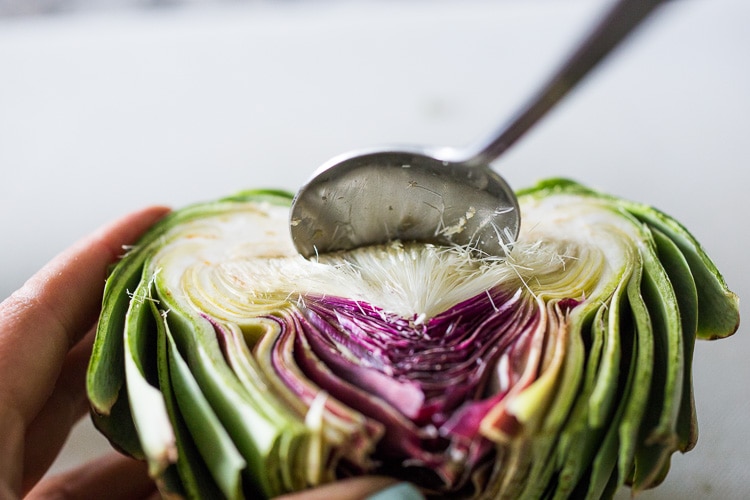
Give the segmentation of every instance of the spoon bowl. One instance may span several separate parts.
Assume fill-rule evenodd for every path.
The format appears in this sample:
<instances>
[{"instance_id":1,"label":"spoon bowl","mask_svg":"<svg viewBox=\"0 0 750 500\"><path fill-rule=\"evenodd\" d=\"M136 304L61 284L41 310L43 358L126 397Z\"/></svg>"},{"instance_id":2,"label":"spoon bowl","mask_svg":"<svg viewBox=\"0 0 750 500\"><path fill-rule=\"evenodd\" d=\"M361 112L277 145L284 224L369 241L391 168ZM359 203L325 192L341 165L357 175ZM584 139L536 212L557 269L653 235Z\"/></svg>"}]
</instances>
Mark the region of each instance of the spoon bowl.
<instances>
[{"instance_id":1,"label":"spoon bowl","mask_svg":"<svg viewBox=\"0 0 750 500\"><path fill-rule=\"evenodd\" d=\"M444 245L461 245L485 255L503 256L519 234L520 218L516 197L504 180L488 166L535 124L664 0L617 0L568 59L513 117L486 140L463 152L449 149L433 150L421 148L363 150L337 157L321 167L293 200L290 221L292 239L297 250L305 257L338 250L346 250L396 239L413 240Z\"/></svg>"},{"instance_id":2,"label":"spoon bowl","mask_svg":"<svg viewBox=\"0 0 750 500\"><path fill-rule=\"evenodd\" d=\"M520 216L515 194L503 178L486 165L472 166L464 162L447 160L425 149L393 149L383 148L355 152L337 157L321 167L309 183L300 190L293 204L291 216L292 239L298 251L304 256L383 243L392 240L414 240L441 245L462 245L490 255L504 255L508 247L517 237L520 226Z\"/></svg>"}]
</instances>

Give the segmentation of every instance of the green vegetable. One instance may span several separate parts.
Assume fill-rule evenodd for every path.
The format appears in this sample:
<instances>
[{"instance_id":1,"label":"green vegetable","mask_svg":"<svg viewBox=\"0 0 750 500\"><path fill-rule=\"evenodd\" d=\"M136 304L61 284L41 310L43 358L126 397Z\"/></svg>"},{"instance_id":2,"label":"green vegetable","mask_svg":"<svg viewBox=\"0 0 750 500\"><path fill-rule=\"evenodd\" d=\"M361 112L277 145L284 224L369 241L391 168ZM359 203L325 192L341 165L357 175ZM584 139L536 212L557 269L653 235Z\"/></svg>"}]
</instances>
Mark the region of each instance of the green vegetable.
<instances>
[{"instance_id":1,"label":"green vegetable","mask_svg":"<svg viewBox=\"0 0 750 500\"><path fill-rule=\"evenodd\" d=\"M94 422L119 450L146 461L163 494L197 498L257 498L304 489L350 475L387 474L417 483L425 492L458 497L579 498L610 497L625 483L637 491L657 485L667 473L672 453L692 449L697 437L691 373L694 340L731 336L739 324L738 300L698 243L677 221L651 207L604 195L567 180L553 179L518 193L524 223L520 237L506 258L479 258L468 249L399 242L305 259L295 253L287 231L289 195L275 191L254 191L177 211L156 225L116 266L108 280L87 383Z\"/></svg>"}]
</instances>

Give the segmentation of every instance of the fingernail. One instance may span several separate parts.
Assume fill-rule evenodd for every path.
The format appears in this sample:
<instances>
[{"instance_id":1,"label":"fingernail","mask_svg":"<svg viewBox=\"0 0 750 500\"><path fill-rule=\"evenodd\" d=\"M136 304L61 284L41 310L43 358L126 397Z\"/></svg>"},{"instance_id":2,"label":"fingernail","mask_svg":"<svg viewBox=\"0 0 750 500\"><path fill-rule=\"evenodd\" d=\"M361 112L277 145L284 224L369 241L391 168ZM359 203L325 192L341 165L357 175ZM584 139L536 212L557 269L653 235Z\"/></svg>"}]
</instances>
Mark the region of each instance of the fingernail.
<instances>
[{"instance_id":1,"label":"fingernail","mask_svg":"<svg viewBox=\"0 0 750 500\"><path fill-rule=\"evenodd\" d=\"M374 494L366 498L366 500L424 500L424 497L418 489L410 483L402 482L389 487Z\"/></svg>"}]
</instances>

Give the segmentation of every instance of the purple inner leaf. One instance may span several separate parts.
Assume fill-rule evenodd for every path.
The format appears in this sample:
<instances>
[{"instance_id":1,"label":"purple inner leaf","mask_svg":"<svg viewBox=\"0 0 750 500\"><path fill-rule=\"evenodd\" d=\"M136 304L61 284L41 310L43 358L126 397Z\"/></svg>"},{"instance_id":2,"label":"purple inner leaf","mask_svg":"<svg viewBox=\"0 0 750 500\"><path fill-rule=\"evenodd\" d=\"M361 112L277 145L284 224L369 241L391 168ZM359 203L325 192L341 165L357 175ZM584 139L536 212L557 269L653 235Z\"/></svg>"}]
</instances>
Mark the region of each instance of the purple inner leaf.
<instances>
[{"instance_id":1,"label":"purple inner leaf","mask_svg":"<svg viewBox=\"0 0 750 500\"><path fill-rule=\"evenodd\" d=\"M373 305L339 297L307 297L300 317L295 318L294 360L306 377L343 404L384 425L386 431L378 447L376 458L384 462L429 468L451 488L466 481L468 471L492 453L493 445L479 433L480 423L489 410L503 399L512 384L490 383L490 378L496 375L500 356L524 356L523 349L512 349L534 331L539 319L537 309L519 293L512 294L496 289L468 299L434 317L420 321L418 316L407 318L389 314ZM512 360L507 365L511 371L523 368Z\"/></svg>"}]
</instances>

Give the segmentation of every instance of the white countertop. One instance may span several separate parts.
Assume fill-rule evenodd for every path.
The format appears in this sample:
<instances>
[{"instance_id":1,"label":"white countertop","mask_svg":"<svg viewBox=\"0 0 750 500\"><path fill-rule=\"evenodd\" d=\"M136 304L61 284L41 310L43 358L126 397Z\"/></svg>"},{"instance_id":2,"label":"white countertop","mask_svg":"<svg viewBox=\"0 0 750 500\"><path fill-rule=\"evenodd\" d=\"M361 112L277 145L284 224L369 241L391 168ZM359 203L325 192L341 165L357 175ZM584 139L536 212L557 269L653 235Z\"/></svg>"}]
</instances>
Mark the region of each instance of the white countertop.
<instances>
[{"instance_id":1,"label":"white countertop","mask_svg":"<svg viewBox=\"0 0 750 500\"><path fill-rule=\"evenodd\" d=\"M482 136L507 117L608 2L597 0L416 1L412 2L257 2L152 10L119 10L0 20L0 299L6 296L55 253L105 221L146 204L167 203L176 207L254 187L298 188L324 159L356 147L395 143L460 145ZM750 132L750 4L745 0L680 0L656 15L638 35L507 155L498 166L511 185L519 188L547 176L567 176L620 196L655 205L679 219L699 238L740 297L750 297L750 228L744 218L750 214L747 138ZM744 326L731 340L698 344L695 363L695 386L701 436L695 451L674 457L672 471L663 486L641 498L750 498L750 337ZM86 423L79 427L57 468L94 456L105 446Z\"/></svg>"}]
</instances>

